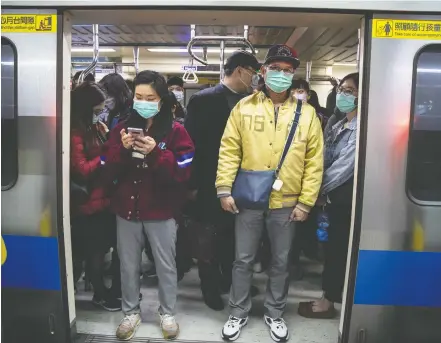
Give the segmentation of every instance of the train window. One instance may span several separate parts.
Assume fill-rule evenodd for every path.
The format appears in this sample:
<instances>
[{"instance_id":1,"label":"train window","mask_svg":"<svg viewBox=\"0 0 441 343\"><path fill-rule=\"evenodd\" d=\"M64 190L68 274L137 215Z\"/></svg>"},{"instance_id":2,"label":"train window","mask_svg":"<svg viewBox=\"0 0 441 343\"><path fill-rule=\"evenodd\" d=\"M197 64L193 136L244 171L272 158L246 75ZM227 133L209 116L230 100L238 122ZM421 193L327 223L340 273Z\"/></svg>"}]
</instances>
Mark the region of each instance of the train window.
<instances>
[{"instance_id":1,"label":"train window","mask_svg":"<svg viewBox=\"0 0 441 343\"><path fill-rule=\"evenodd\" d=\"M410 138L409 142L407 186L409 194L418 201L431 202L441 202L441 45L429 45L420 51L415 60L412 113Z\"/></svg>"},{"instance_id":2,"label":"train window","mask_svg":"<svg viewBox=\"0 0 441 343\"><path fill-rule=\"evenodd\" d=\"M16 182L18 177L18 129L17 122L18 122L17 111L17 54L15 46L9 39L2 37L1 40L1 183L2 191L12 188Z\"/></svg>"}]
</instances>

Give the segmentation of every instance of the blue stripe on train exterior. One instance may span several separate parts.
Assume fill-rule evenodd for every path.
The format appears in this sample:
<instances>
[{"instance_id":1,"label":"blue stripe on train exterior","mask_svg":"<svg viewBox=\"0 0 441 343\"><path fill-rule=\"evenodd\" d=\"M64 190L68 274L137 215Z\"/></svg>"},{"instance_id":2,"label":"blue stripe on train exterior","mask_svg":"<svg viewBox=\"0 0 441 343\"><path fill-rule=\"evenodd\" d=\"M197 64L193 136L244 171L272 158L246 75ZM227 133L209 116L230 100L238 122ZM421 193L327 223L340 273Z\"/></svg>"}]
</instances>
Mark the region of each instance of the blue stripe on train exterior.
<instances>
[{"instance_id":1,"label":"blue stripe on train exterior","mask_svg":"<svg viewBox=\"0 0 441 343\"><path fill-rule=\"evenodd\" d=\"M180 168L184 168L189 166L192 163L194 155L194 152L193 152L186 154L182 155L177 158L177 163Z\"/></svg>"},{"instance_id":2,"label":"blue stripe on train exterior","mask_svg":"<svg viewBox=\"0 0 441 343\"><path fill-rule=\"evenodd\" d=\"M354 300L354 304L361 305L411 306L412 307L420 306L425 307L441 307L441 252L388 251L366 250L360 250L359 253Z\"/></svg>"},{"instance_id":3,"label":"blue stripe on train exterior","mask_svg":"<svg viewBox=\"0 0 441 343\"><path fill-rule=\"evenodd\" d=\"M58 241L56 237L19 236L9 235L2 235L8 252L7 260L2 267L2 288L14 288L40 290L60 290L61 288Z\"/></svg>"}]
</instances>

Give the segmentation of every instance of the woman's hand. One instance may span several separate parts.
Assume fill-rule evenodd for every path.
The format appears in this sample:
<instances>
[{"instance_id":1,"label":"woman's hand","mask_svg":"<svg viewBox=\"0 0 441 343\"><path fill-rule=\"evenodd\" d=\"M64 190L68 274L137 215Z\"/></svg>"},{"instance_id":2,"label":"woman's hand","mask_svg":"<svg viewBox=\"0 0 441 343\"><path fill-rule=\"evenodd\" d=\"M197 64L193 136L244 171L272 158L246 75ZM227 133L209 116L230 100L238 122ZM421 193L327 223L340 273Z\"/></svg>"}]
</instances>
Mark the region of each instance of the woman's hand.
<instances>
[{"instance_id":1,"label":"woman's hand","mask_svg":"<svg viewBox=\"0 0 441 343\"><path fill-rule=\"evenodd\" d=\"M101 134L102 136L106 136L109 131L109 130L106 124L100 121L98 121L96 125L97 125L97 129Z\"/></svg>"},{"instance_id":2,"label":"woman's hand","mask_svg":"<svg viewBox=\"0 0 441 343\"><path fill-rule=\"evenodd\" d=\"M126 133L125 129L122 129L120 132L121 137L121 141L125 149L131 149L135 141L134 137L129 133Z\"/></svg>"},{"instance_id":3,"label":"woman's hand","mask_svg":"<svg viewBox=\"0 0 441 343\"><path fill-rule=\"evenodd\" d=\"M147 155L155 148L156 144L155 140L151 137L148 136L144 137L138 137L135 141L133 147L134 150L141 153L145 155Z\"/></svg>"}]
</instances>

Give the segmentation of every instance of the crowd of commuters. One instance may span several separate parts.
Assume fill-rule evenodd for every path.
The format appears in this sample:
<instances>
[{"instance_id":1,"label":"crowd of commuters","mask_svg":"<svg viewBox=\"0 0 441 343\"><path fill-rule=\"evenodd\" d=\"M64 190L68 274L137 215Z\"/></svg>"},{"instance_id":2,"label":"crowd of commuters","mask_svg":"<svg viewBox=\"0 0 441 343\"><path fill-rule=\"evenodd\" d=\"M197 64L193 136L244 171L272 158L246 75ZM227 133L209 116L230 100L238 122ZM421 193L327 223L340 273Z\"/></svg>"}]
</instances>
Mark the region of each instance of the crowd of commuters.
<instances>
[{"instance_id":1,"label":"crowd of commuters","mask_svg":"<svg viewBox=\"0 0 441 343\"><path fill-rule=\"evenodd\" d=\"M320 106L317 95L305 80L295 80L294 76L300 62L295 51L284 44L270 47L263 63L259 63L254 55L237 50L226 61L224 78L217 86L204 89L186 100L182 78L174 77L168 79L154 71L142 71L130 82L115 74L109 74L96 83L90 74L80 83L78 72L73 81L71 108L71 201L74 278L78 280L84 268L94 290L93 303L109 311L122 311L124 315L116 331L118 340L131 340L141 322L141 261L144 250L153 265L150 273L158 277L158 287L160 327L165 339L175 339L179 334L179 326L175 317L178 283L191 266L194 257L197 261L202 297L209 308L218 311L225 307L221 294L229 293L229 317L221 331L222 339L235 341L247 323L253 297L259 291L252 283L256 262L268 273L264 320L274 341L283 342L289 340L289 331L283 318L288 296L290 262L298 263L300 251L316 256L315 219L318 209L329 214L329 238L325 245L322 299L299 304L299 315L310 318L332 318L337 315L333 304L341 302L345 273L350 224L356 146L358 74L349 74L333 87L326 109ZM112 283L110 289L104 284L104 255L112 249L112 261L109 273Z\"/></svg>"}]
</instances>

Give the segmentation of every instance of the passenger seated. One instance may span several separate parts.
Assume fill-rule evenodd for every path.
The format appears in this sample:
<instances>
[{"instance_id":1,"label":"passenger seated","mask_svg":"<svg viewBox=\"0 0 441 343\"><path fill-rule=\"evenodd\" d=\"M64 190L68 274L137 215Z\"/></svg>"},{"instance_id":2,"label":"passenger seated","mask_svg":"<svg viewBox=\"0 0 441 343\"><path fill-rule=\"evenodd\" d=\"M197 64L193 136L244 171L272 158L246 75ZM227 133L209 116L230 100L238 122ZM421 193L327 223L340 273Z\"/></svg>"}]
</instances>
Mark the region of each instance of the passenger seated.
<instances>
[{"instance_id":1,"label":"passenger seated","mask_svg":"<svg viewBox=\"0 0 441 343\"><path fill-rule=\"evenodd\" d=\"M141 256L144 245L144 233L149 240L155 261L159 284L159 303L160 326L165 339L173 339L178 336L179 328L174 316L177 293L177 272L175 263L177 227L174 217L181 207L186 183L190 176L191 166L194 150L193 143L183 126L173 122L172 102L165 79L159 73L152 71L142 71L134 78L134 90L135 96L131 113L127 120L118 124L110 135L110 148L106 157L106 173L102 180L104 186L117 180L116 191L112 197L111 207L117 218L118 251L121 262L122 294L122 306L124 317L115 334L119 340L131 340L141 322L139 294L140 288ZM141 130L136 136L132 128ZM105 191L103 187L96 195Z\"/></svg>"},{"instance_id":2,"label":"passenger seated","mask_svg":"<svg viewBox=\"0 0 441 343\"><path fill-rule=\"evenodd\" d=\"M103 279L103 266L104 256L116 242L115 216L108 209L109 199L105 197L92 198L91 194L102 174L106 144L106 125L98 122L98 116L103 109L106 96L103 90L97 84L86 82L81 84L72 91L71 108L71 181L71 207L72 229L73 253L76 267L75 280L77 282L81 260L86 259L86 272L92 283L94 290L93 303L109 311L117 311L121 309L121 303L113 296L113 292L105 287Z\"/></svg>"},{"instance_id":3,"label":"passenger seated","mask_svg":"<svg viewBox=\"0 0 441 343\"><path fill-rule=\"evenodd\" d=\"M106 92L108 96L105 106L105 110L101 113L100 118L102 122L106 123L109 129L113 129L118 123L126 119L129 115L133 97L132 92L122 77L122 76L116 73L112 73L105 76L100 80L99 84Z\"/></svg>"},{"instance_id":4,"label":"passenger seated","mask_svg":"<svg viewBox=\"0 0 441 343\"><path fill-rule=\"evenodd\" d=\"M325 260L322 278L323 298L317 301L300 303L298 313L302 316L309 318L332 318L336 316L334 303L341 303L345 277L347 255L351 223L353 182L356 152L357 126L357 111L359 76L358 72L348 75L342 79L337 89L336 106L341 113L345 113L345 117L338 121L336 116L331 117L325 130L324 136L325 142L324 165L325 169L319 198L316 204L318 206L324 206L329 217L328 238L325 247Z\"/></svg>"}]
</instances>

